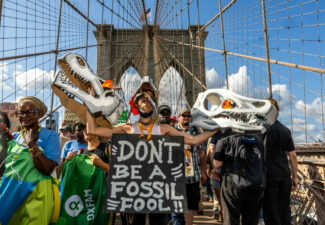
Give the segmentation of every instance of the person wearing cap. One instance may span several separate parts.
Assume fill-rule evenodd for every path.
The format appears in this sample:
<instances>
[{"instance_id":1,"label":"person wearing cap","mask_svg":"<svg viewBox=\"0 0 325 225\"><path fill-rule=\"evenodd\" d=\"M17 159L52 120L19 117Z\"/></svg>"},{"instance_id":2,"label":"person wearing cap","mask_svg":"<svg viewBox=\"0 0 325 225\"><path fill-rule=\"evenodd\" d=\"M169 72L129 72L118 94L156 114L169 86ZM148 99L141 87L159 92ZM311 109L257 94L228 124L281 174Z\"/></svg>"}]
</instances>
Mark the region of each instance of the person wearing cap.
<instances>
[{"instance_id":1,"label":"person wearing cap","mask_svg":"<svg viewBox=\"0 0 325 225\"><path fill-rule=\"evenodd\" d=\"M111 138L113 134L119 133L136 134L148 134L148 138L152 135L159 135L182 136L184 137L184 143L192 145L200 145L204 141L217 132L217 130L211 131L206 131L199 135L195 136L179 131L167 124L160 124L156 123L152 117L155 107L157 100L155 91L152 89L146 89L140 93L136 93L133 97L132 109L136 108L140 115L139 120L133 123L124 123L116 125L111 128L97 127L94 119L87 109L87 129L90 134L93 134L106 137ZM152 225L166 225L168 222L168 214L149 214L149 223ZM129 222L133 225L141 225L145 224L146 214L133 214L132 217L133 217Z\"/></svg>"},{"instance_id":2,"label":"person wearing cap","mask_svg":"<svg viewBox=\"0 0 325 225\"><path fill-rule=\"evenodd\" d=\"M68 126L65 126L59 129L59 136L60 140L61 152L66 142L70 141L72 138L72 128Z\"/></svg>"},{"instance_id":3,"label":"person wearing cap","mask_svg":"<svg viewBox=\"0 0 325 225\"><path fill-rule=\"evenodd\" d=\"M62 150L61 157L61 164L63 164L66 159L71 159L74 155L76 153L82 149L88 148L87 147L87 142L85 138L85 134L84 129L85 131L86 127L83 123L79 122L77 122L74 127L74 133L75 139L70 141L66 142Z\"/></svg>"},{"instance_id":4,"label":"person wearing cap","mask_svg":"<svg viewBox=\"0 0 325 225\"><path fill-rule=\"evenodd\" d=\"M184 224L184 218L187 225L191 225L193 221L194 212L199 210L200 194L200 186L199 182L203 183L207 180L206 174L205 151L204 153L205 146L202 145L198 146L194 146L190 144L185 144L183 149L187 152L186 156L187 160L191 160L192 168L189 169L192 173L187 174L185 178L188 208L188 211L185 215L185 219L183 214L179 214L175 213L172 214L174 225ZM191 135L195 136L200 135L201 132L195 127L190 124L192 116L190 110L186 108L179 110L178 117L178 123L174 127L179 131Z\"/></svg>"},{"instance_id":5,"label":"person wearing cap","mask_svg":"<svg viewBox=\"0 0 325 225\"><path fill-rule=\"evenodd\" d=\"M31 156L36 167L42 174L46 175L50 175L53 170L60 162L60 143L58 135L55 131L44 128L39 125L39 119L43 117L47 111L47 107L42 101L37 98L32 96L28 96L20 99L18 103L18 109L15 113L19 120L21 127L21 131L19 132L13 133L14 140L20 144L27 145L29 149Z\"/></svg>"},{"instance_id":6,"label":"person wearing cap","mask_svg":"<svg viewBox=\"0 0 325 225\"><path fill-rule=\"evenodd\" d=\"M62 126L64 127L60 128L59 133L60 131L60 135L58 136L63 136L69 139L70 141L72 137L72 128L69 126Z\"/></svg>"},{"instance_id":7,"label":"person wearing cap","mask_svg":"<svg viewBox=\"0 0 325 225\"><path fill-rule=\"evenodd\" d=\"M158 107L159 123L162 124L170 124L171 108L167 105L161 105Z\"/></svg>"}]
</instances>

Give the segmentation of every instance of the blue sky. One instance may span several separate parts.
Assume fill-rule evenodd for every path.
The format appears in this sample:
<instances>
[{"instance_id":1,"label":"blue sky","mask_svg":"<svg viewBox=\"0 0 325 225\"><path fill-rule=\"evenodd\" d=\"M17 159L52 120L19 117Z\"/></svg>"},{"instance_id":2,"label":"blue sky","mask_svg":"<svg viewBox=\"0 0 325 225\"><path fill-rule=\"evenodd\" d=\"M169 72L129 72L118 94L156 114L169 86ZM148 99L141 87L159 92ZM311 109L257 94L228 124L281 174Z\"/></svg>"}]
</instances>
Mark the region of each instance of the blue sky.
<instances>
[{"instance_id":1,"label":"blue sky","mask_svg":"<svg viewBox=\"0 0 325 225\"><path fill-rule=\"evenodd\" d=\"M267 0L266 5L270 52L270 58L277 60L315 67L324 68L325 62L322 54L325 50L324 38L325 30L325 1L307 0ZM293 68L271 64L273 92L276 99L280 100L281 110L280 120L292 129L296 142L306 142L306 136L304 130L307 130L307 142L313 141L311 137L323 140L322 105L322 88L325 84L319 73L309 72ZM5 1L2 13L0 32L0 57L5 57L54 50L56 46L56 40L59 6L59 1L24 1L12 0ZM54 70L55 54L46 54L41 56L9 60L0 62L1 69L0 76L1 89L0 94L2 101L14 101L25 95L36 95L49 105L51 91L47 88ZM239 0L223 14L226 49L231 52L265 58L264 40L261 4L259 0ZM241 94L257 98L262 98L268 95L267 82L266 63L234 56L228 55L227 60L228 75L231 89ZM164 20L162 28L186 28L189 24L205 24L219 12L218 0L199 0L199 21L197 13L197 0L180 0L172 13L173 15L190 1L189 14L187 8L175 19L168 24L169 19ZM62 15L59 49L63 49L84 46L86 42L86 21L64 4ZM97 0L91 0L90 13L91 20L98 24L113 22L115 27L124 28L132 28L132 23L139 28L141 24L136 20L139 16L137 10L130 10L132 15L128 15L116 1L104 1L107 6L111 7L126 20L123 20L105 8L103 18L101 7ZM223 55L210 51L205 51L206 62L207 86L212 88L225 86L225 71ZM206 47L214 49L223 50L219 17L206 28L208 35L205 42ZM89 48L87 61L96 72L96 61L97 55L96 48ZM87 0L73 0L72 3L79 8L82 13L87 14ZM97 44L92 32L95 28L90 24L88 36L88 45ZM152 16L149 20L152 24L156 0L146 0L146 6L152 8ZM85 49L73 51L85 56ZM221 1L222 8L228 4L231 0ZM54 106L61 104L56 98ZM123 4L127 0L118 0ZM65 53L61 52L59 57ZM169 3L174 4L174 0Z\"/></svg>"}]
</instances>

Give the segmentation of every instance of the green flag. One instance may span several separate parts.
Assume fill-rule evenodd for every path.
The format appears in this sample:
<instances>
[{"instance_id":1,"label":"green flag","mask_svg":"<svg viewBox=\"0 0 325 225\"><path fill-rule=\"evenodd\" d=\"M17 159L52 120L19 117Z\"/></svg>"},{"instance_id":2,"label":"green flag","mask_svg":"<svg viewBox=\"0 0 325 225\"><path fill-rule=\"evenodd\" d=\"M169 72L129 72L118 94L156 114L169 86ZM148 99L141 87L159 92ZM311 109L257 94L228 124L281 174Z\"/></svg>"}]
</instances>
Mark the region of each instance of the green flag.
<instances>
[{"instance_id":1,"label":"green flag","mask_svg":"<svg viewBox=\"0 0 325 225\"><path fill-rule=\"evenodd\" d=\"M60 188L61 198L62 199L61 204L60 214L57 225L71 225L76 224L81 225L112 224L113 220L113 215L111 214L104 213L103 208L106 191L106 181L105 172L100 168L93 166L90 158L86 155L75 155L71 161L66 161L63 168L62 175L62 180Z\"/></svg>"}]
</instances>

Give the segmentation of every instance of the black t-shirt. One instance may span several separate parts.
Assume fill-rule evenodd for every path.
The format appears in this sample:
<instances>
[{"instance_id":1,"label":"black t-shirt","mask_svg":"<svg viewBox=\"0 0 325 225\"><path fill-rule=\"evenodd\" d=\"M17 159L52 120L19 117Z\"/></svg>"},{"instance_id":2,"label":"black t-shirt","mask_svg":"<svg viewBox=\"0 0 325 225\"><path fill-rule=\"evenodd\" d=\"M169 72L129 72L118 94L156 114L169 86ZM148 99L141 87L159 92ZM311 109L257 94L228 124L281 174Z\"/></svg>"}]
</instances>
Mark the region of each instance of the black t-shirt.
<instances>
[{"instance_id":1,"label":"black t-shirt","mask_svg":"<svg viewBox=\"0 0 325 225\"><path fill-rule=\"evenodd\" d=\"M286 153L294 150L295 149L293 141L290 130L285 126L278 121L276 121L273 125L269 127L264 137L264 143L266 151L266 161L268 174L268 178L277 179L285 178L290 177L291 173L288 163L287 155Z\"/></svg>"},{"instance_id":2,"label":"black t-shirt","mask_svg":"<svg viewBox=\"0 0 325 225\"><path fill-rule=\"evenodd\" d=\"M95 154L106 163L109 163L109 159L107 155L105 153L107 144L101 142L97 147L97 148L91 151L87 150L89 149L84 149L80 150L80 154L85 154L91 156L91 154Z\"/></svg>"},{"instance_id":3,"label":"black t-shirt","mask_svg":"<svg viewBox=\"0 0 325 225\"><path fill-rule=\"evenodd\" d=\"M210 145L212 145L216 146L218 141L221 139L226 137L232 134L233 134L233 132L231 128L226 128L228 129L221 130L218 132L213 136L212 137L210 143Z\"/></svg>"},{"instance_id":4,"label":"black t-shirt","mask_svg":"<svg viewBox=\"0 0 325 225\"><path fill-rule=\"evenodd\" d=\"M226 173L227 169L231 168L233 161L234 157L236 157L238 153L237 152L238 146L241 144L242 138L246 137L247 138L254 138L255 142L255 143L258 147L260 149L264 152L264 148L262 139L257 135L251 134L244 134L246 135L238 134L234 134L229 136L218 141L216 147L214 155L214 159L223 162L222 171Z\"/></svg>"}]
</instances>

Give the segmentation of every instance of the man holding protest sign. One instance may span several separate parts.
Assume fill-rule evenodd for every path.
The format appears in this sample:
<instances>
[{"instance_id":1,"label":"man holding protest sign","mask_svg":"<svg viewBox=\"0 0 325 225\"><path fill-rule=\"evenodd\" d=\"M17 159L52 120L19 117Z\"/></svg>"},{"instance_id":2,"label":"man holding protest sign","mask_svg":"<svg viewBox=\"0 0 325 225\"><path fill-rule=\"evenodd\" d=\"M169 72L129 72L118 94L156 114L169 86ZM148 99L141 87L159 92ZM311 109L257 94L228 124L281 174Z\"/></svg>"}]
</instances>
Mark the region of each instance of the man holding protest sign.
<instances>
[{"instance_id":1,"label":"man holding protest sign","mask_svg":"<svg viewBox=\"0 0 325 225\"><path fill-rule=\"evenodd\" d=\"M131 124L129 123L119 124L111 128L97 127L93 118L89 112L87 112L87 129L89 133L97 135L111 138L113 134L140 134L139 138L140 137L145 137L147 142L151 139L151 135L159 135L180 136L184 137L184 144L193 145L197 146L217 132L217 130L211 131L206 131L199 135L195 136L179 131L172 127L166 124L159 124L155 123L152 117L156 104L157 100L155 89L153 85L146 83L141 83L139 88L132 98L133 102L132 104L132 108L137 110L140 115L139 121ZM159 225L167 225L167 213L161 214L157 214L149 214L150 224ZM145 214L140 214L138 213L133 215L129 221L133 225L141 225L145 224Z\"/></svg>"}]
</instances>

